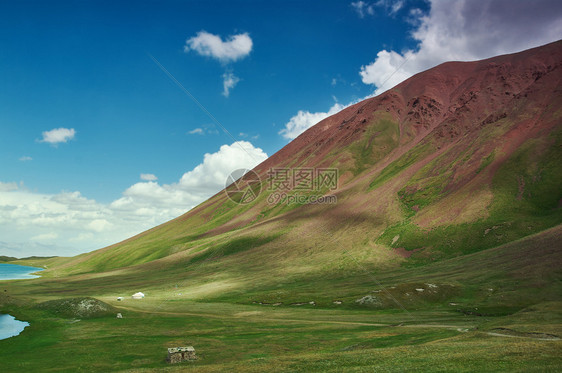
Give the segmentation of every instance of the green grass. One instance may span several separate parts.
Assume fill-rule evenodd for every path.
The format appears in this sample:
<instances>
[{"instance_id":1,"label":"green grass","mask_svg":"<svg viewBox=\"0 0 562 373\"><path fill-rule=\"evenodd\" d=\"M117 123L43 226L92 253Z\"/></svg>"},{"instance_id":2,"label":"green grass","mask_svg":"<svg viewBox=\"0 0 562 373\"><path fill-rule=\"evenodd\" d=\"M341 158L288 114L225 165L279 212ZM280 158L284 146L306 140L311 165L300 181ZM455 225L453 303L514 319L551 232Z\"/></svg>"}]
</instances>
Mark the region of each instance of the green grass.
<instances>
[{"instance_id":1,"label":"green grass","mask_svg":"<svg viewBox=\"0 0 562 373\"><path fill-rule=\"evenodd\" d=\"M455 225L446 225L424 230L412 222L413 214L412 207L416 205L422 207L427 205L443 196L443 188L448 177L446 170L441 170L433 177L423 179L425 188L408 193L408 185L397 194L405 207L406 219L387 228L376 242L384 245L405 248L409 250L426 249L418 255L414 255L407 265L421 265L440 259L487 249L516 240L537 231L546 229L562 222L562 210L559 205L562 198L562 173L560 159L562 159L562 131L558 130L545 140L529 140L506 162L502 165L494 176L491 187L494 197L489 209L490 215L474 222ZM425 176L440 162L439 157L418 173ZM481 165L491 163L495 153L483 158ZM397 236L401 238L392 246L392 239ZM420 176L411 183L419 182Z\"/></svg>"},{"instance_id":2,"label":"green grass","mask_svg":"<svg viewBox=\"0 0 562 373\"><path fill-rule=\"evenodd\" d=\"M412 133L400 134L399 125L383 115L370 123L359 140L346 148L333 150L325 161L340 166L348 181L338 192L338 204L331 206L272 205L266 202L272 191L263 191L253 204L239 205L218 194L188 214L110 248L72 258L30 259L17 262L48 267L41 279L0 282L0 310L32 323L20 336L0 342L1 372L38 371L256 371L452 371L556 371L562 364L562 341L536 339L536 335L562 335L562 128L530 138L511 154L502 154L504 135L515 125L510 116L473 133L451 135L433 132L376 174L367 172L399 146L413 140ZM482 209L486 211L463 224L421 225L422 215L444 200L456 205L480 187L490 192L493 200ZM80 317L63 299L93 297L114 307L97 318ZM165 364L166 347L194 345L201 359L174 367ZM299 167L314 159L315 154L303 151L281 165ZM148 296L141 301L130 300L130 295L141 290ZM413 251L408 259L395 254L398 247ZM488 335L503 329L509 336ZM125 318L116 320L114 313L121 312ZM432 161L427 157L440 151Z\"/></svg>"},{"instance_id":3,"label":"green grass","mask_svg":"<svg viewBox=\"0 0 562 373\"><path fill-rule=\"evenodd\" d=\"M364 133L361 140L356 142L351 146L351 150L354 155L355 164L353 171L354 175L357 175L378 162L398 146L400 134L399 125L388 119L383 115L382 119L377 118L374 123L369 125L366 133Z\"/></svg>"},{"instance_id":4,"label":"green grass","mask_svg":"<svg viewBox=\"0 0 562 373\"><path fill-rule=\"evenodd\" d=\"M525 337L527 332L562 335L562 281L560 241L562 226L537 235L499 247L433 263L422 267L377 269L358 265L355 271L278 277L268 273L267 263L256 262L269 236L235 240L218 248L223 255L191 265L159 268L148 271L110 273L105 276L89 275L2 282L0 309L32 324L19 336L0 342L0 358L4 372L35 371L93 371L180 370L188 368L194 371L371 371L375 369L390 371L463 371L548 370L560 365L562 341L542 341ZM123 314L124 319L116 319L114 315L78 321L35 306L46 300L93 295ZM204 295L196 299L189 299L189 291L222 278L235 282L248 271L253 271L242 288ZM194 345L200 358L196 361L170 366L165 363L166 347ZM354 301L368 294L375 294L383 299L383 307L361 306ZM116 301L116 295L129 295L132 288L146 291L146 299ZM508 329L524 337L494 337L486 334L500 328ZM438 291L415 293L415 288L437 285ZM291 306L291 302L315 300L315 305ZM281 306L253 304L255 300L265 302L284 302ZM228 262L235 261L240 267L238 271ZM244 250L253 245L257 250Z\"/></svg>"},{"instance_id":5,"label":"green grass","mask_svg":"<svg viewBox=\"0 0 562 373\"><path fill-rule=\"evenodd\" d=\"M380 174L371 182L369 187L371 190L376 188L400 173L402 171L414 164L424 157L428 155L434 150L430 142L425 142L417 145L411 150L397 160L393 162L382 170Z\"/></svg>"},{"instance_id":6,"label":"green grass","mask_svg":"<svg viewBox=\"0 0 562 373\"><path fill-rule=\"evenodd\" d=\"M274 236L262 237L243 237L234 239L215 247L211 247L199 254L191 258L187 264L190 265L202 262L202 261L215 260L225 256L233 255L244 251L256 248L272 241L279 236L278 235Z\"/></svg>"},{"instance_id":7,"label":"green grass","mask_svg":"<svg viewBox=\"0 0 562 373\"><path fill-rule=\"evenodd\" d=\"M443 198L449 193L447 189L453 181L456 170L467 168L467 164L475 155L471 147L467 150L453 148L437 157L422 168L412 177L398 193L400 200L405 206L405 211L407 211L409 216L413 216L414 207L419 211L425 207L434 203Z\"/></svg>"},{"instance_id":8,"label":"green grass","mask_svg":"<svg viewBox=\"0 0 562 373\"><path fill-rule=\"evenodd\" d=\"M48 314L26 309L12 309L19 318L30 320L32 325L16 338L0 341L0 355L4 372L34 371L55 371L72 372L84 370L92 372L127 371L139 369L180 371L186 369L197 371L298 371L304 372L353 370L370 371L374 369L390 371L470 371L477 368L487 371L503 371L507 369L549 369L560 363L561 342L547 342L530 339L501 338L488 336L474 328L484 322L473 317L448 313L414 314L415 319L400 326L406 318L400 313L365 314L352 312L329 313L318 315L318 311L302 309L283 314L269 308L241 306L201 305L194 307L201 315L168 315L122 309L123 319L107 318L83 320L76 322L53 318ZM180 345L193 345L199 357L197 361L171 366L165 363L166 348ZM383 325L356 325L352 322L365 322L367 318ZM446 323L447 327L417 326L436 322ZM246 312L248 316L232 316L233 311Z\"/></svg>"}]
</instances>

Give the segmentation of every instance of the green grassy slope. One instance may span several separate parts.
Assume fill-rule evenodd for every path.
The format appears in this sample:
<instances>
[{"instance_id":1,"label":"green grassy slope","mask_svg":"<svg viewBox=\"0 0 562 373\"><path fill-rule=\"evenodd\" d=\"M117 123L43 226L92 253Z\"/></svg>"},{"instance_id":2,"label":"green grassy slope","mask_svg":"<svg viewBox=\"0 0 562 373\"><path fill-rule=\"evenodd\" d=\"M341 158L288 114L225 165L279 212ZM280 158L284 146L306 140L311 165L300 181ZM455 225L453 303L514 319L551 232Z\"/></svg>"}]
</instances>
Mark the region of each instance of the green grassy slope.
<instances>
[{"instance_id":1,"label":"green grassy slope","mask_svg":"<svg viewBox=\"0 0 562 373\"><path fill-rule=\"evenodd\" d=\"M243 293L221 285L212 260L193 268L179 266L175 269L153 267L144 271L5 282L0 297L0 310L32 323L19 337L0 341L0 359L5 372L32 371L181 371L187 369L195 371L357 371L458 371L555 370L561 362L562 341L555 338L562 336L561 289L562 225L506 245L420 267L376 269L358 266L330 279L326 274L306 277L283 278L273 275L251 278ZM92 296L112 305L125 318L117 320L114 315L79 320L71 316L57 315L36 305L47 299ZM165 363L166 347L194 345L200 357L197 361L174 366ZM224 275L233 286L252 268L258 255L245 251L233 253L245 267ZM137 302L129 297L133 289L142 289L148 296ZM378 297L382 303L359 304L356 300L368 295ZM312 301L316 304L296 305L291 303ZM123 301L116 301L116 295L127 295Z\"/></svg>"}]
</instances>

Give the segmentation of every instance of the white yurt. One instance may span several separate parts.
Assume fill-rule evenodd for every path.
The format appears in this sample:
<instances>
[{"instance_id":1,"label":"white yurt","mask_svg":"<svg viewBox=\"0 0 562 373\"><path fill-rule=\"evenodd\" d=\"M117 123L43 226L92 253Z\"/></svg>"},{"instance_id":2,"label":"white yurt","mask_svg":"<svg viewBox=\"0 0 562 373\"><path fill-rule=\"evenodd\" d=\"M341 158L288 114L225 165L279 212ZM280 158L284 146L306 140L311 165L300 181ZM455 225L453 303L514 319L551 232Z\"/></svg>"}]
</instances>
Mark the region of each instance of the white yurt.
<instances>
[{"instance_id":1,"label":"white yurt","mask_svg":"<svg viewBox=\"0 0 562 373\"><path fill-rule=\"evenodd\" d=\"M134 299L141 299L145 297L144 293L140 292L138 292L132 295L133 300Z\"/></svg>"}]
</instances>

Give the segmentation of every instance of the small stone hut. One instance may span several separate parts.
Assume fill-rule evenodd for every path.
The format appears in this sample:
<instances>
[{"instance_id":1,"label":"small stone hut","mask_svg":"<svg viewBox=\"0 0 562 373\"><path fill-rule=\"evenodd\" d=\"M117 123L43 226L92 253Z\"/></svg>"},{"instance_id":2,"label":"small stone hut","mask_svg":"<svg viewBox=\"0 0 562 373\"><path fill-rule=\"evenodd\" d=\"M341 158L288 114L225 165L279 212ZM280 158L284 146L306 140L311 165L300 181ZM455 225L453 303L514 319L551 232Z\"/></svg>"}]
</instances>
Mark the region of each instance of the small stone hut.
<instances>
[{"instance_id":1,"label":"small stone hut","mask_svg":"<svg viewBox=\"0 0 562 373\"><path fill-rule=\"evenodd\" d=\"M194 347L190 346L182 347L168 348L168 355L166 359L168 363L177 363L188 360L196 360L197 358Z\"/></svg>"}]
</instances>

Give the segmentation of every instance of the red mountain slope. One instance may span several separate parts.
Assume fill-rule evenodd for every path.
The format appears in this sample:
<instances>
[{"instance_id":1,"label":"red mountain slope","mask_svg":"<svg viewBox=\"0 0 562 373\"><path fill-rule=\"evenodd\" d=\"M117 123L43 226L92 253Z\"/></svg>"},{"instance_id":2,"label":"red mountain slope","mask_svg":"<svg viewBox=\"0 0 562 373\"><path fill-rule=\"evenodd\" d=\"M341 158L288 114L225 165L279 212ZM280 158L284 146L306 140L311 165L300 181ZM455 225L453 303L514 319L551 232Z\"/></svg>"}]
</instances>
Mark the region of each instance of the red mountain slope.
<instances>
[{"instance_id":1,"label":"red mountain slope","mask_svg":"<svg viewBox=\"0 0 562 373\"><path fill-rule=\"evenodd\" d=\"M101 270L142 263L169 256L192 258L233 239L249 239L243 250L266 255L282 267L284 259L275 256L282 250L288 259L303 258L303 249L308 257L303 263L321 262L324 254L345 248L360 252L382 247L390 248L414 261L433 260L496 246L558 224L562 221L562 40L534 49L474 62L448 62L416 75L384 93L351 106L315 125L254 169L266 187L269 170L283 168L335 168L340 172L337 191L320 190L315 193L336 195L337 204L283 204L267 202L272 191L264 190L253 203L235 204L222 191L179 218L118 244L77 258L84 270ZM267 235L267 240L251 241Z\"/></svg>"}]
</instances>

